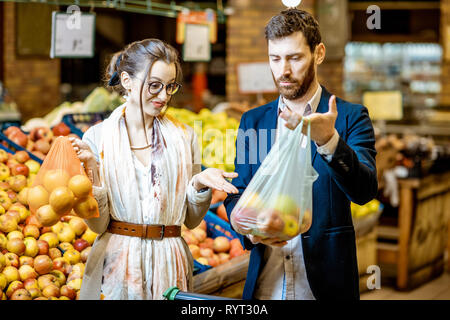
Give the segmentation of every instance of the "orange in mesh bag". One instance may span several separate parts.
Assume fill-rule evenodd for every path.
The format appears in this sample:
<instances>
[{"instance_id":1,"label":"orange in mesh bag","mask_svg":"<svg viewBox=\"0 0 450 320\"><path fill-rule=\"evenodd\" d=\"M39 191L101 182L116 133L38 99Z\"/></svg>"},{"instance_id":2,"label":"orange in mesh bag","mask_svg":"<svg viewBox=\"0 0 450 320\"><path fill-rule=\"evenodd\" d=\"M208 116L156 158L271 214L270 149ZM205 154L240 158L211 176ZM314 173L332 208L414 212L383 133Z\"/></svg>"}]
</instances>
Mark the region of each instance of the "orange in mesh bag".
<instances>
[{"instance_id":1,"label":"orange in mesh bag","mask_svg":"<svg viewBox=\"0 0 450 320\"><path fill-rule=\"evenodd\" d=\"M57 223L63 215L76 215L84 219L99 217L98 205L92 193L92 184L90 180L87 176L68 138L60 135L53 143L40 169L33 182L32 187L28 190L27 199L30 210L38 219L43 226L51 226Z\"/></svg>"}]
</instances>

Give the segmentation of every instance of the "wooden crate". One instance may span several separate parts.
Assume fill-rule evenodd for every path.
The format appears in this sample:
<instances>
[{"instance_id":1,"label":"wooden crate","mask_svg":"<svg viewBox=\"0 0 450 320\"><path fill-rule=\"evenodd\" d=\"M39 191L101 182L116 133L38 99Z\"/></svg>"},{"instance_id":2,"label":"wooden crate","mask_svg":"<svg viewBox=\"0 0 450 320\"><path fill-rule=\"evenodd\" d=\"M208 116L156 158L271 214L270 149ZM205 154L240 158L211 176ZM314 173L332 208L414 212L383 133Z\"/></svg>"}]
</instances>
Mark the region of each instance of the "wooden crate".
<instances>
[{"instance_id":1,"label":"wooden crate","mask_svg":"<svg viewBox=\"0 0 450 320\"><path fill-rule=\"evenodd\" d=\"M450 172L439 175L432 175L419 179L407 179L399 181L400 195L398 226L379 226L378 231L378 259L382 272L382 276L395 278L397 289L406 290L414 288L440 275L444 270L444 255L446 250L450 252L449 230L450 212Z\"/></svg>"}]
</instances>

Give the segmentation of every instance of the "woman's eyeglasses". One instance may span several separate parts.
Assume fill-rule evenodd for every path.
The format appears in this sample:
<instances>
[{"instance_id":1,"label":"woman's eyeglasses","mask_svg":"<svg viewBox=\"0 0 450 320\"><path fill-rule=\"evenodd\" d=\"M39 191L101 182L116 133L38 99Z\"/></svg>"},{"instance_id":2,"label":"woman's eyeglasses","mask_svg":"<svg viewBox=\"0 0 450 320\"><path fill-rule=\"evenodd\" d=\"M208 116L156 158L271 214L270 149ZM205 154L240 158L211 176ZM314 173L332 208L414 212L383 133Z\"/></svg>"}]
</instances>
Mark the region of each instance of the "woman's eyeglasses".
<instances>
[{"instance_id":1,"label":"woman's eyeglasses","mask_svg":"<svg viewBox=\"0 0 450 320\"><path fill-rule=\"evenodd\" d=\"M162 82L156 81L148 83L148 90L151 95L156 95L160 93L164 88L165 86L166 90L167 95L173 95L178 92L178 91L181 87L181 84L174 82L164 85Z\"/></svg>"}]
</instances>

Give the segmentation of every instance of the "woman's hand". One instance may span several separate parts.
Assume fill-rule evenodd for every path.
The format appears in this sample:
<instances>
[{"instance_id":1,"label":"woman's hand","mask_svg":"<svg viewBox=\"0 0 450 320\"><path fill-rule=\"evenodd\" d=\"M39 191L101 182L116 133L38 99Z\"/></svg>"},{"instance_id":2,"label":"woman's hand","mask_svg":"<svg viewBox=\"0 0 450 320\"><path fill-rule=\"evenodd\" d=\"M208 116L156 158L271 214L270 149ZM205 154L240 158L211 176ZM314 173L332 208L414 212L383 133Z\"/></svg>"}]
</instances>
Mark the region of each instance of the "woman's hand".
<instances>
[{"instance_id":1,"label":"woman's hand","mask_svg":"<svg viewBox=\"0 0 450 320\"><path fill-rule=\"evenodd\" d=\"M71 137L68 137L79 159L84 165L86 172L88 176L95 185L99 186L99 178L98 180L99 175L97 163L95 156L90 148L86 143L79 139Z\"/></svg>"},{"instance_id":2,"label":"woman's hand","mask_svg":"<svg viewBox=\"0 0 450 320\"><path fill-rule=\"evenodd\" d=\"M203 171L199 173L194 176L193 184L194 188L198 191L203 188L207 187L222 191L229 193L238 193L238 189L225 179L228 178L235 178L239 175L235 172L226 172L220 169L214 168L208 168Z\"/></svg>"}]
</instances>

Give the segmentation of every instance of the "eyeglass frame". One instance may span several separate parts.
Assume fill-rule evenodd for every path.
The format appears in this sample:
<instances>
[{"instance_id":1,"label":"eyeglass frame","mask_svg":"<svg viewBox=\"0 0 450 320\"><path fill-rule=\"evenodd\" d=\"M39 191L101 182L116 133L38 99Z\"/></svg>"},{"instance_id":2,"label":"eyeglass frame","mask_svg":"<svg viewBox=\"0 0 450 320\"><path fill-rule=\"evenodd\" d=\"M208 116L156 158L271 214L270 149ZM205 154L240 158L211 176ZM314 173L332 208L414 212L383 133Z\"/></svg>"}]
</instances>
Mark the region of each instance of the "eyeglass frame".
<instances>
[{"instance_id":1,"label":"eyeglass frame","mask_svg":"<svg viewBox=\"0 0 450 320\"><path fill-rule=\"evenodd\" d=\"M148 93L152 95L157 95L165 89L167 95L172 96L176 94L182 87L182 84L181 84L177 82L173 82L166 84L160 81L154 81L146 83L148 84ZM157 92L153 93L150 90L152 84L155 84L153 83L158 83L162 85L160 89ZM178 87L175 93L168 93L167 89L169 85L174 85L174 84L178 85Z\"/></svg>"}]
</instances>

